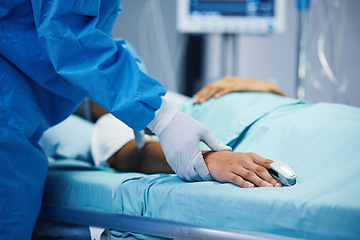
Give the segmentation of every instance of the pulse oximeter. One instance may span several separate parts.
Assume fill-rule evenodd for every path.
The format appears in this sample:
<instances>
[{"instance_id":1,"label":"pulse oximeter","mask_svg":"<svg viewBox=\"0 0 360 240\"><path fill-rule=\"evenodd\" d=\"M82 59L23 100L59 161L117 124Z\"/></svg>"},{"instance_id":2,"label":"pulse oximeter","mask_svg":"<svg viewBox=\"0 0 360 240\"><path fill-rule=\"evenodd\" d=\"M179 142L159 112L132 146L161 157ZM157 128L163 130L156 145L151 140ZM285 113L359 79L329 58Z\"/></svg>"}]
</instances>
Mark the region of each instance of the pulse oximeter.
<instances>
[{"instance_id":1,"label":"pulse oximeter","mask_svg":"<svg viewBox=\"0 0 360 240\"><path fill-rule=\"evenodd\" d=\"M277 161L270 164L270 166L269 173L276 179L284 186L292 186L296 184L296 177L297 177L294 171L287 165L283 162L281 161Z\"/></svg>"}]
</instances>

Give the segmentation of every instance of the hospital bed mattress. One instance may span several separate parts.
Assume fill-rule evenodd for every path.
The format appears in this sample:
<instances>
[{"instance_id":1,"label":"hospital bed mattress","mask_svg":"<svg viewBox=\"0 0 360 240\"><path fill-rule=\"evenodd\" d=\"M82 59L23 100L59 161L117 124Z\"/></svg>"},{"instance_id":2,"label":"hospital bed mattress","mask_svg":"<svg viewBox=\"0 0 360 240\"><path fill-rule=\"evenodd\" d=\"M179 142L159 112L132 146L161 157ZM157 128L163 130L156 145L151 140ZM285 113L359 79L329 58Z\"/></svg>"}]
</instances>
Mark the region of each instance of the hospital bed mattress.
<instances>
[{"instance_id":1,"label":"hospital bed mattress","mask_svg":"<svg viewBox=\"0 0 360 240\"><path fill-rule=\"evenodd\" d=\"M228 183L208 182L184 182L173 174L159 174L147 175L139 173L130 173L118 172L108 168L96 168L87 163L73 160L59 161L50 164L44 196L44 203L86 209L93 209L179 222L274 234L296 238L317 239L358 239L360 235L360 159L360 109L339 104L319 103L315 104L263 93L230 94L194 107L189 101L180 106L182 110L207 125L217 138L233 147L234 151L254 152L269 159L283 161L293 168L298 177L296 185L291 187L273 188L260 188L244 189Z\"/></svg>"}]
</instances>

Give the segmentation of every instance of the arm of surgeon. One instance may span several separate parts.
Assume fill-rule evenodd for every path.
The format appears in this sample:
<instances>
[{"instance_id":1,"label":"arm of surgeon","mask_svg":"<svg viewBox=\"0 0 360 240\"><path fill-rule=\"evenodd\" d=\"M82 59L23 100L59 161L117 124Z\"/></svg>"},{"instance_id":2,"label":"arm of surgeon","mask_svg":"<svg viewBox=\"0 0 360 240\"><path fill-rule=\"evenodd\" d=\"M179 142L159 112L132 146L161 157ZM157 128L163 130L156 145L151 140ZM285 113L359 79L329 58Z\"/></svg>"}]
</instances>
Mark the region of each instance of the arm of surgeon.
<instances>
[{"instance_id":1,"label":"arm of surgeon","mask_svg":"<svg viewBox=\"0 0 360 240\"><path fill-rule=\"evenodd\" d=\"M203 152L204 159L211 175L216 181L223 182L229 182L245 188L250 188L255 186L262 187L279 187L282 185L270 175L267 170L273 161L252 153L231 152L227 151L217 152L209 151L207 152ZM156 173L174 173L167 163L159 142L147 141L145 145L141 150L137 148L135 140L131 140L120 149L112 156L107 161L110 166L118 170L132 172L141 172L149 174Z\"/></svg>"}]
</instances>

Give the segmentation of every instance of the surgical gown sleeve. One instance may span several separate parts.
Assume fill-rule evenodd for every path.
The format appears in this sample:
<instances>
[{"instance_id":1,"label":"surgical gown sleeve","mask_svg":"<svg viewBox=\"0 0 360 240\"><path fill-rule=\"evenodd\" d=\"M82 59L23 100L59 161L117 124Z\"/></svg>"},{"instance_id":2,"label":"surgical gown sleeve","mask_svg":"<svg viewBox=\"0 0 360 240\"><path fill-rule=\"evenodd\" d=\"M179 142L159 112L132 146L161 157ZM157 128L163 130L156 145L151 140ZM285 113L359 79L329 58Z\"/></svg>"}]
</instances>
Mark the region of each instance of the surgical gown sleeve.
<instances>
[{"instance_id":1,"label":"surgical gown sleeve","mask_svg":"<svg viewBox=\"0 0 360 240\"><path fill-rule=\"evenodd\" d=\"M135 60L124 47L114 41L110 35L109 21L114 21L119 8L119 2L110 0L33 0L32 4L38 37L56 71L65 81L81 91L87 96L110 112L129 126L135 130L144 129L153 118L156 110L160 107L162 102L161 98L167 91L162 85L139 70Z\"/></svg>"}]
</instances>

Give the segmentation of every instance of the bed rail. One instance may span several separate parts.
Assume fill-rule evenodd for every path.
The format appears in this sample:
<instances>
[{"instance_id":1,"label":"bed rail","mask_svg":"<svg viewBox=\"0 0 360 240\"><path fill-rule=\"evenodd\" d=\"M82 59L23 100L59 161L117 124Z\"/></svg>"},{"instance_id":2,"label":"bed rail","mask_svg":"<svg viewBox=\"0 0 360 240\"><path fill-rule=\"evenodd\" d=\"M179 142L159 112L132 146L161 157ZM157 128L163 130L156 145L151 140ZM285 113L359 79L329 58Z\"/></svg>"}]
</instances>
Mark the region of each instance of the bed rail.
<instances>
[{"instance_id":1,"label":"bed rail","mask_svg":"<svg viewBox=\"0 0 360 240\"><path fill-rule=\"evenodd\" d=\"M142 234L173 239L201 239L216 240L220 239L229 240L239 240L243 239L252 240L275 239L279 240L294 239L277 235L245 231L208 226L176 222L172 221L149 218L150 217L135 216L117 213L103 211L90 209L83 209L61 206L57 206L49 204L43 204L40 215L41 219L91 226L130 232Z\"/></svg>"}]
</instances>

